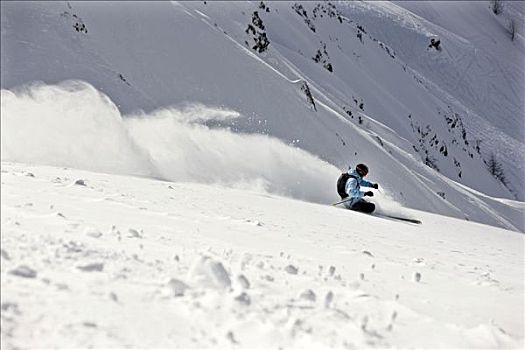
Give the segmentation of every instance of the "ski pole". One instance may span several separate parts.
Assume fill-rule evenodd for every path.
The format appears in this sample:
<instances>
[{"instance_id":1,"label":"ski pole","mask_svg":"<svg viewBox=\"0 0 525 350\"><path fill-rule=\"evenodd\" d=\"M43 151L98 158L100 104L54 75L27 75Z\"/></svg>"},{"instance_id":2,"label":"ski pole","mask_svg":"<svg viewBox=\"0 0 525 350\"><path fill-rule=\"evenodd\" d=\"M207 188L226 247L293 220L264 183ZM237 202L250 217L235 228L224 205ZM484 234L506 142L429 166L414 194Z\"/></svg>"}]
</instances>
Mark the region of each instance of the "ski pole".
<instances>
[{"instance_id":1,"label":"ski pole","mask_svg":"<svg viewBox=\"0 0 525 350\"><path fill-rule=\"evenodd\" d=\"M346 198L338 202L332 204L333 206L344 203L352 199L352 197L347 197L349 198Z\"/></svg>"}]
</instances>

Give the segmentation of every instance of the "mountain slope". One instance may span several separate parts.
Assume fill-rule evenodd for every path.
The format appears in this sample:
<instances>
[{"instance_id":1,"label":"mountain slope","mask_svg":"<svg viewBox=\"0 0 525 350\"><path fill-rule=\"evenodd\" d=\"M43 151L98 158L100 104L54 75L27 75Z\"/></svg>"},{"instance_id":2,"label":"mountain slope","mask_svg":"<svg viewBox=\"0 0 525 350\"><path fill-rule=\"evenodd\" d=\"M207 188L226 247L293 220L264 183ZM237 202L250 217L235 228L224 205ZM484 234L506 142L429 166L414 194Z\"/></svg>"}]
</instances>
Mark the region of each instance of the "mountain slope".
<instances>
[{"instance_id":1,"label":"mountain slope","mask_svg":"<svg viewBox=\"0 0 525 350\"><path fill-rule=\"evenodd\" d=\"M380 6L304 3L301 9L293 3L158 2L150 3L65 3L2 2L2 89L2 100L2 159L77 167L128 174L148 175L174 180L259 185L273 192L322 203L336 200L334 185L339 169L365 161L372 170L371 176L393 200L405 206L524 231L522 206L485 196L510 198L523 192L522 171L523 138L512 134L516 123L490 129L487 123L471 128L465 113L472 106L465 97L453 104L448 99L454 93L419 65L423 60L412 62L407 46L395 47L407 29L398 27L401 16L392 16ZM277 145L279 152L256 147L253 141L266 142L267 138L247 137L251 147L228 132L271 135L294 148L304 149L332 165L308 160L323 170L301 167L297 152ZM488 151L497 151L496 159L502 163L508 182L506 187L486 170ZM26 89L19 86L38 79L52 85L72 78L90 83ZM111 120L106 136L111 138L114 131L126 141L99 145L98 128ZM187 114L179 104L202 103L213 116L198 116L202 108ZM435 62L449 50L462 51L444 40L442 53L427 51L429 62ZM386 19L393 36L382 38L377 11ZM264 52L251 49L264 34L270 43ZM27 125L42 123L42 105L46 112L46 123L37 130L27 130ZM191 114L193 119L189 128L178 120ZM114 150L118 144L125 149L126 161ZM470 80L456 82L456 87L469 89ZM304 94L308 85L316 109ZM86 119L71 127L65 120ZM427 36L412 30L422 44ZM511 109L520 104L513 100L504 104ZM109 96L100 102L97 90ZM247 166L235 160L249 158ZM482 139L481 148L476 149L476 140ZM216 111L227 110L228 118ZM513 51L522 54L522 45ZM223 155L231 151L231 161ZM278 163L271 155L278 152ZM161 136L145 133L141 128ZM294 159L286 163L290 153Z\"/></svg>"},{"instance_id":2,"label":"mountain slope","mask_svg":"<svg viewBox=\"0 0 525 350\"><path fill-rule=\"evenodd\" d=\"M310 347L336 347L523 348L523 319L517 310L523 310L523 234L413 210L405 210L403 214L420 218L422 225L402 223L330 207L252 191L190 183L168 182L145 178L111 175L71 169L2 162L1 272L2 286L1 348L38 347Z\"/></svg>"}]
</instances>

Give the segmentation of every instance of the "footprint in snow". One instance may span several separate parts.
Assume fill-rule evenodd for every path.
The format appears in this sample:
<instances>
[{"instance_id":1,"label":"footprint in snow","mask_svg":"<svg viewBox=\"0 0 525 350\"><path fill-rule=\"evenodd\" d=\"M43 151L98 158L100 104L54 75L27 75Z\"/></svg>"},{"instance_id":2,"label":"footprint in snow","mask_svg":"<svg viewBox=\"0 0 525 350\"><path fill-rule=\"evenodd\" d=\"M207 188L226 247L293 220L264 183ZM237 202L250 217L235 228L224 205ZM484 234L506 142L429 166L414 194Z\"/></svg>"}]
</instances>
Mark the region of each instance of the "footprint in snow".
<instances>
[{"instance_id":1,"label":"footprint in snow","mask_svg":"<svg viewBox=\"0 0 525 350\"><path fill-rule=\"evenodd\" d=\"M66 249L66 253L77 253L82 252L85 248L85 247L82 243L78 243L74 241L70 241L68 242L63 244L63 247Z\"/></svg>"},{"instance_id":2,"label":"footprint in snow","mask_svg":"<svg viewBox=\"0 0 525 350\"><path fill-rule=\"evenodd\" d=\"M416 264L420 264L424 265L425 264L424 262L424 258L423 258L417 257L419 258L414 258L412 261Z\"/></svg>"},{"instance_id":3,"label":"footprint in snow","mask_svg":"<svg viewBox=\"0 0 525 350\"><path fill-rule=\"evenodd\" d=\"M74 183L74 185L85 186L86 186L85 180L83 179L77 179Z\"/></svg>"},{"instance_id":4,"label":"footprint in snow","mask_svg":"<svg viewBox=\"0 0 525 350\"><path fill-rule=\"evenodd\" d=\"M237 281L242 288L244 289L248 289L250 288L250 284L248 279L243 275L242 274L238 276L237 277Z\"/></svg>"},{"instance_id":5,"label":"footprint in snow","mask_svg":"<svg viewBox=\"0 0 525 350\"><path fill-rule=\"evenodd\" d=\"M485 272L478 277L477 285L488 286L495 285L499 285L499 281L493 278L490 272Z\"/></svg>"},{"instance_id":6,"label":"footprint in snow","mask_svg":"<svg viewBox=\"0 0 525 350\"><path fill-rule=\"evenodd\" d=\"M103 271L104 265L103 263L92 263L85 265L77 266L77 270L78 269L85 272L98 272Z\"/></svg>"},{"instance_id":7,"label":"footprint in snow","mask_svg":"<svg viewBox=\"0 0 525 350\"><path fill-rule=\"evenodd\" d=\"M334 293L331 291L330 291L326 294L324 303L326 308L329 308L331 305L334 297Z\"/></svg>"},{"instance_id":8,"label":"footprint in snow","mask_svg":"<svg viewBox=\"0 0 525 350\"><path fill-rule=\"evenodd\" d=\"M304 291L300 294L300 298L314 302L316 301L316 294L310 289Z\"/></svg>"},{"instance_id":9,"label":"footprint in snow","mask_svg":"<svg viewBox=\"0 0 525 350\"><path fill-rule=\"evenodd\" d=\"M177 297L184 296L185 292L190 288L186 283L178 279L173 278L168 281L167 285L169 289L172 296Z\"/></svg>"},{"instance_id":10,"label":"footprint in snow","mask_svg":"<svg viewBox=\"0 0 525 350\"><path fill-rule=\"evenodd\" d=\"M131 227L128 231L130 235L127 237L132 238L143 238L142 233L141 235L142 231L142 229L140 234L137 230L136 230L132 228Z\"/></svg>"},{"instance_id":11,"label":"footprint in snow","mask_svg":"<svg viewBox=\"0 0 525 350\"><path fill-rule=\"evenodd\" d=\"M1 258L5 259L6 260L11 260L11 259L8 253L4 249L0 249L0 254Z\"/></svg>"},{"instance_id":12,"label":"footprint in snow","mask_svg":"<svg viewBox=\"0 0 525 350\"><path fill-rule=\"evenodd\" d=\"M4 316L6 312L8 313L12 313L16 315L20 315L21 313L18 304L15 302L2 302L1 304L1 308L3 316Z\"/></svg>"},{"instance_id":13,"label":"footprint in snow","mask_svg":"<svg viewBox=\"0 0 525 350\"><path fill-rule=\"evenodd\" d=\"M56 283L55 286L58 290L68 290L70 289L68 285L64 283Z\"/></svg>"},{"instance_id":14,"label":"footprint in snow","mask_svg":"<svg viewBox=\"0 0 525 350\"><path fill-rule=\"evenodd\" d=\"M291 274L297 275L298 273L298 268L292 265L287 265L284 270L288 273Z\"/></svg>"},{"instance_id":15,"label":"footprint in snow","mask_svg":"<svg viewBox=\"0 0 525 350\"><path fill-rule=\"evenodd\" d=\"M413 280L416 282L420 282L422 276L421 273L417 272L416 271L413 275Z\"/></svg>"},{"instance_id":16,"label":"footprint in snow","mask_svg":"<svg viewBox=\"0 0 525 350\"><path fill-rule=\"evenodd\" d=\"M103 235L102 232L101 232L94 228L87 228L84 230L84 234L90 237L95 238L99 238Z\"/></svg>"},{"instance_id":17,"label":"footprint in snow","mask_svg":"<svg viewBox=\"0 0 525 350\"><path fill-rule=\"evenodd\" d=\"M264 275L260 277L262 278L260 279L263 279L270 282L272 282L276 279L273 276L269 275Z\"/></svg>"},{"instance_id":18,"label":"footprint in snow","mask_svg":"<svg viewBox=\"0 0 525 350\"><path fill-rule=\"evenodd\" d=\"M233 299L243 305L248 306L251 304L251 299L249 295L245 292L242 292L242 293Z\"/></svg>"},{"instance_id":19,"label":"footprint in snow","mask_svg":"<svg viewBox=\"0 0 525 350\"><path fill-rule=\"evenodd\" d=\"M262 227L263 225L262 223L257 220L246 219L245 222L248 224L255 226Z\"/></svg>"},{"instance_id":20,"label":"footprint in snow","mask_svg":"<svg viewBox=\"0 0 525 350\"><path fill-rule=\"evenodd\" d=\"M37 271L25 265L20 265L14 269L9 271L10 274L20 277L27 278L36 278L37 274Z\"/></svg>"},{"instance_id":21,"label":"footprint in snow","mask_svg":"<svg viewBox=\"0 0 525 350\"><path fill-rule=\"evenodd\" d=\"M238 344L239 343L235 338L235 336L233 332L231 331L229 331L226 336L226 337L230 342L234 344Z\"/></svg>"}]
</instances>

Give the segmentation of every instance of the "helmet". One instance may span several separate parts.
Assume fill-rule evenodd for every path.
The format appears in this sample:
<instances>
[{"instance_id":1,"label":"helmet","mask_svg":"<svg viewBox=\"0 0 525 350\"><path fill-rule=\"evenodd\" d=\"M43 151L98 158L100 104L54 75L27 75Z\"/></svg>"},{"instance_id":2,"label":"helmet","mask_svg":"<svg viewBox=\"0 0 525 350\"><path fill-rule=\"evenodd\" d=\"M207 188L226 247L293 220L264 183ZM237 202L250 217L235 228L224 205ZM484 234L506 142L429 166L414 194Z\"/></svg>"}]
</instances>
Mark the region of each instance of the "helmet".
<instances>
[{"instance_id":1,"label":"helmet","mask_svg":"<svg viewBox=\"0 0 525 350\"><path fill-rule=\"evenodd\" d=\"M356 170L358 174L362 177L364 177L368 174L369 170L367 166L368 165L363 164L359 164L356 166Z\"/></svg>"}]
</instances>

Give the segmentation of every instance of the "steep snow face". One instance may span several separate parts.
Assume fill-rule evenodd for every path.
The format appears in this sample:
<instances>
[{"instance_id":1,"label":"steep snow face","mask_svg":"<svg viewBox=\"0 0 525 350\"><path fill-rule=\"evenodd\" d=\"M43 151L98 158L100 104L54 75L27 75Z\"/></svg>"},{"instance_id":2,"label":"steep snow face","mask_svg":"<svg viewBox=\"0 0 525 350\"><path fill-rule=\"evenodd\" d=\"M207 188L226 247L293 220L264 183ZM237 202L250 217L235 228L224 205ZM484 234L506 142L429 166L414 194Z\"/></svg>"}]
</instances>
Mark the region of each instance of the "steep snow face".
<instances>
[{"instance_id":1,"label":"steep snow face","mask_svg":"<svg viewBox=\"0 0 525 350\"><path fill-rule=\"evenodd\" d=\"M127 4L100 2L58 3L2 2L2 89L2 111L2 159L77 167L102 171L152 176L175 180L223 183L232 186L252 186L302 199L326 203L337 199L335 192L336 169L362 162L369 164L373 178L394 201L407 206L523 231L523 211L519 203L487 197L511 198L510 189L519 195L522 191L521 161L524 138L491 144L491 148L476 147L480 137L467 123L467 102L451 103L447 96L455 95L432 77L396 51L396 47L366 26L376 27L372 19L377 11L383 11L389 22L398 23L400 17L390 16L386 9L308 3L208 2L135 2ZM484 163L489 152L494 150L508 180L506 186L489 174ZM67 79L79 79L89 84L75 82L54 86L14 88L36 79L52 85ZM426 49L421 47L430 60L445 53ZM403 38L406 31L393 24L397 38ZM507 132L498 124L492 136ZM44 120L43 128L27 128ZM201 106L188 114L186 106ZM111 127L97 132L107 122ZM424 35L416 31L420 43Z\"/></svg>"},{"instance_id":2,"label":"steep snow face","mask_svg":"<svg viewBox=\"0 0 525 350\"><path fill-rule=\"evenodd\" d=\"M135 177L110 175L77 170L2 162L1 270L1 349L32 348L144 347L165 348L243 347L338 348L523 348L524 234L413 210L401 214L422 219L422 225L407 224L336 208L253 192L199 184L177 183Z\"/></svg>"},{"instance_id":3,"label":"steep snow face","mask_svg":"<svg viewBox=\"0 0 525 350\"><path fill-rule=\"evenodd\" d=\"M502 13L496 16L490 9L490 4L482 1L457 2L439 1L431 2L393 2L348 3L345 13L358 13L359 22L368 29L372 35L394 48L400 59L417 74L430 92L452 107L461 116L469 135L469 142L480 140L485 154L492 152L507 165L505 169L509 182L517 185L516 192L523 192L524 157L525 101L525 42L522 35L515 35L514 39L510 39L509 26L512 22L517 32L524 28L525 5L521 2L504 2ZM441 42L439 52L427 46L433 37Z\"/></svg>"}]
</instances>

